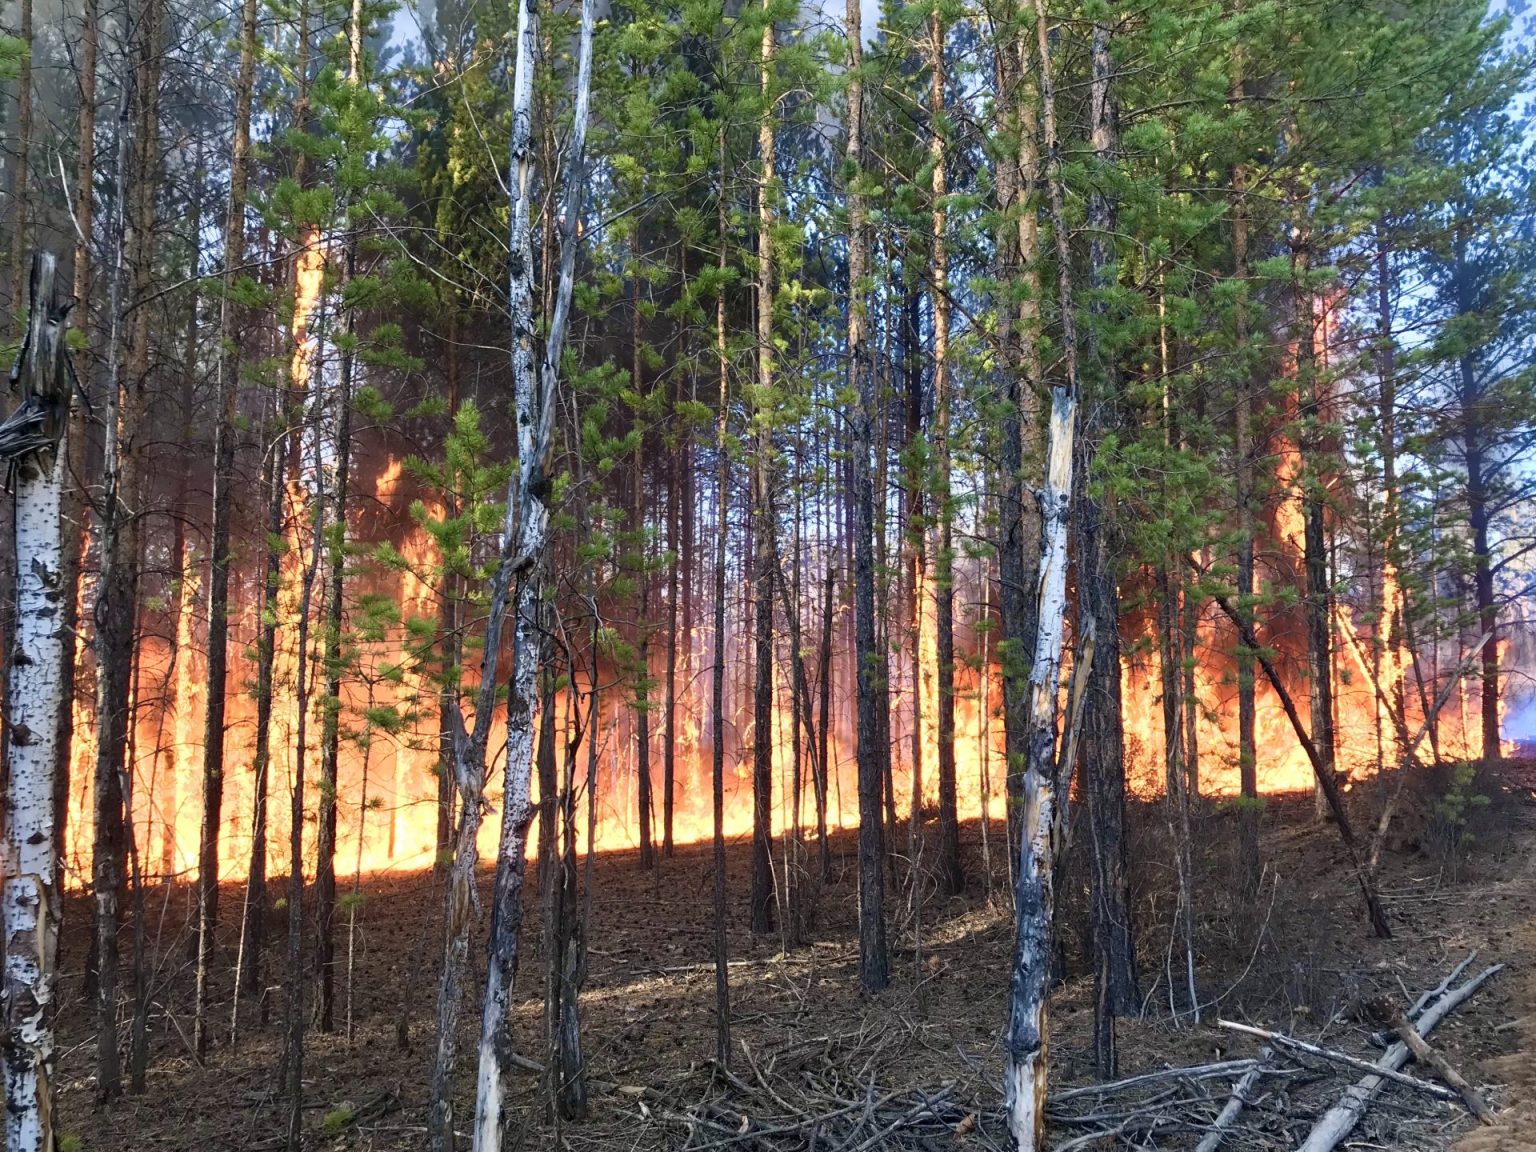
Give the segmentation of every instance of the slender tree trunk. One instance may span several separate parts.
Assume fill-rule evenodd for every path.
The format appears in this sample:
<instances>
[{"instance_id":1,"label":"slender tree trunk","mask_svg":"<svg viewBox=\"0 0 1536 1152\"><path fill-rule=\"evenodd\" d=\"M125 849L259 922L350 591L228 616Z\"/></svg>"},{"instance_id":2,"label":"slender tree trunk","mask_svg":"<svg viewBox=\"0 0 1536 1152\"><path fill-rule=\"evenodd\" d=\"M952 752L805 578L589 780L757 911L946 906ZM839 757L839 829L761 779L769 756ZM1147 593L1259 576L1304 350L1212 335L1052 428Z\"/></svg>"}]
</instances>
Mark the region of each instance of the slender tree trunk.
<instances>
[{"instance_id":1,"label":"slender tree trunk","mask_svg":"<svg viewBox=\"0 0 1536 1152\"><path fill-rule=\"evenodd\" d=\"M32 128L33 49L34 45L33 24L34 9L33 0L20 0L17 33L22 49L18 67L14 162L11 193L15 209L11 238L11 293L12 313L18 323L23 323L21 306L24 279L27 275L30 197L29 168Z\"/></svg>"},{"instance_id":2,"label":"slender tree trunk","mask_svg":"<svg viewBox=\"0 0 1536 1152\"><path fill-rule=\"evenodd\" d=\"M1051 223L1058 259L1058 300L1062 327L1063 377L1052 385L1044 488L1041 495L1042 533L1037 632L1031 674L1031 701L1023 791L1023 832L1014 887L1016 934L1010 985L1010 1008L1004 1043L1008 1062L1005 1090L1010 1133L1017 1152L1033 1152L1044 1147L1047 1064L1047 996L1052 954L1053 873L1059 832L1058 797L1069 795L1069 781L1059 778L1056 750L1060 671L1065 629L1068 517L1072 495L1078 383L1077 338L1072 289L1070 251L1057 131L1053 66L1044 0L1035 0L1043 131Z\"/></svg>"},{"instance_id":3,"label":"slender tree trunk","mask_svg":"<svg viewBox=\"0 0 1536 1152\"><path fill-rule=\"evenodd\" d=\"M777 524L773 501L774 451L772 436L772 393L774 386L774 342L775 257L772 231L775 225L775 102L772 92L776 37L771 19L763 28L760 53L760 94L763 104L758 137L759 153L756 387L753 482L754 555L752 584L755 600L755 676L753 737L753 841L750 903L752 932L760 934L773 930L775 891L772 867L773 672L773 581L777 568L776 545ZM771 0L764 0L765 12Z\"/></svg>"},{"instance_id":4,"label":"slender tree trunk","mask_svg":"<svg viewBox=\"0 0 1536 1152\"><path fill-rule=\"evenodd\" d=\"M327 544L329 587L326 594L325 687L322 703L322 730L315 891L317 1011L320 1032L334 1031L334 1006L337 802L342 674L342 639L346 564L347 508L351 445L351 401L356 358L350 343L342 352L336 401L335 464L332 516ZM352 273L353 251L346 252L341 292ZM353 335L355 319L349 310L344 322L349 337Z\"/></svg>"},{"instance_id":5,"label":"slender tree trunk","mask_svg":"<svg viewBox=\"0 0 1536 1152\"><path fill-rule=\"evenodd\" d=\"M343 323L346 347L342 348L333 429L334 470L332 520L327 541L329 586L327 590L324 663L325 687L322 703L322 727L315 893L317 1013L320 1032L334 1031L334 1011L337 809L342 673L342 641L347 545L347 508L351 454L351 412L356 360L356 317L353 309L346 308ZM349 58L348 85L355 90L361 83L363 17L361 0L352 0L348 32ZM344 303L347 286L355 274L357 245L350 218L343 214L343 226L348 229L336 297ZM366 807L359 806L360 823L366 821Z\"/></svg>"},{"instance_id":6,"label":"slender tree trunk","mask_svg":"<svg viewBox=\"0 0 1536 1152\"><path fill-rule=\"evenodd\" d=\"M303 919L304 874L303 845L310 694L310 613L323 552L326 512L323 496L319 428L315 429L310 481L311 551L302 573L296 627L294 704L296 720L290 813L284 1039L280 1066L285 1108L287 1152L301 1152L303 1120L303 1066L306 1020L304 1012ZM302 413L307 392L317 422L320 411L321 342L317 334L310 351L310 325L321 305L325 256L318 231L307 225L291 260L293 283L292 315L288 336L291 407ZM310 0L299 0L296 64L298 95L294 119L296 134L309 132L311 23ZM302 421L291 420L290 451L295 478L302 484L305 477ZM300 188L309 186L308 161L301 156L297 181Z\"/></svg>"},{"instance_id":7,"label":"slender tree trunk","mask_svg":"<svg viewBox=\"0 0 1536 1152\"><path fill-rule=\"evenodd\" d=\"M729 399L729 365L726 319L727 228L728 210L724 187L718 202L719 280L716 297L716 330L719 388L715 445L717 461L713 587L713 665L711 673L713 940L716 1012L716 1060L724 1069L729 1067L731 1052L731 1026L726 932L727 894L723 791L726 723L724 696L725 671L726 583L730 463L728 439ZM723 127L719 137L720 171L726 174L726 139Z\"/></svg>"},{"instance_id":8,"label":"slender tree trunk","mask_svg":"<svg viewBox=\"0 0 1536 1152\"><path fill-rule=\"evenodd\" d=\"M56 858L63 858L71 769L73 758L75 679L78 645L80 576L87 518L86 481L87 422L81 414L72 414L66 437L64 486L61 505L65 536L64 552L60 567L61 597L59 622L63 648L61 674L66 696L58 717L57 754L59 769L54 778ZM74 251L73 295L76 302L75 322L84 340L78 356L76 375L87 394L91 394L93 377L91 308L93 279L91 240L94 234L95 147L98 43L99 39L98 0L81 0L82 24L79 45L79 77L80 99L75 201L75 219L79 229Z\"/></svg>"},{"instance_id":9,"label":"slender tree trunk","mask_svg":"<svg viewBox=\"0 0 1536 1152\"><path fill-rule=\"evenodd\" d=\"M669 860L673 854L674 797L677 747L676 730L678 714L677 689L678 670L680 561L679 520L680 485L679 480L682 470L689 466L683 445L679 444L675 450L672 469L668 481L666 518L669 557L667 602L668 606L667 645L665 669L665 741L663 751L663 830L662 855Z\"/></svg>"},{"instance_id":10,"label":"slender tree trunk","mask_svg":"<svg viewBox=\"0 0 1536 1152\"><path fill-rule=\"evenodd\" d=\"M1478 382L1472 355L1462 355L1457 362L1466 486L1467 520L1472 539L1474 609L1478 619L1480 632L1488 637L1480 652L1479 724L1482 760L1490 764L1502 755L1499 709L1500 687L1498 606L1494 595L1493 550L1488 509L1490 468L1484 431L1489 422L1488 402ZM1466 264L1466 237L1459 232L1455 239L1454 277L1459 316L1473 316L1477 311L1470 274Z\"/></svg>"},{"instance_id":11,"label":"slender tree trunk","mask_svg":"<svg viewBox=\"0 0 1536 1152\"><path fill-rule=\"evenodd\" d=\"M1305 471L1301 478L1304 522L1303 553L1305 576L1304 604L1308 647L1311 736L1327 774L1336 774L1331 630L1333 597L1329 579L1326 525L1326 489L1323 476L1322 399L1316 352L1316 324L1313 295L1306 282L1310 271L1310 234L1305 222L1295 227L1291 241L1292 288L1296 334L1296 370L1300 423L1300 446ZM1316 797L1319 819L1327 815L1326 800L1320 789Z\"/></svg>"},{"instance_id":12,"label":"slender tree trunk","mask_svg":"<svg viewBox=\"0 0 1536 1152\"><path fill-rule=\"evenodd\" d=\"M239 992L260 993L267 918L267 840L274 674L278 624L278 605L281 582L283 507L285 491L285 457L278 443L271 444L263 484L266 500L266 547L263 553L255 693L256 709L252 774L252 810L251 843L244 899L236 983ZM238 996L230 1020L232 1043L238 1027ZM266 1022L266 998L261 995L261 1021Z\"/></svg>"},{"instance_id":13,"label":"slender tree trunk","mask_svg":"<svg viewBox=\"0 0 1536 1152\"><path fill-rule=\"evenodd\" d=\"M1249 228L1246 167L1240 164L1233 169L1232 239L1234 276L1238 282L1234 334L1238 357L1234 404L1238 534L1235 587L1237 608L1252 628L1255 590L1255 478L1252 375L1248 360L1249 327L1247 293ZM1257 894L1262 872L1259 835L1259 801L1257 785L1256 712L1254 655L1240 636L1235 647L1238 708L1238 751L1240 786L1238 821L1238 886L1240 901L1247 906ZM1235 67L1232 95L1240 99L1245 91L1240 64Z\"/></svg>"},{"instance_id":14,"label":"slender tree trunk","mask_svg":"<svg viewBox=\"0 0 1536 1152\"><path fill-rule=\"evenodd\" d=\"M158 93L161 60L160 0L145 0L138 21L133 98L125 85L120 102L112 312L113 331L108 350L109 379L103 471L104 491L99 553L102 561L95 607L97 682L96 825L92 867L96 905L97 997L97 1094L106 1101L122 1093L117 1043L118 911L125 864L125 816L122 784L130 719L130 694L138 589L138 426L141 392L150 364L149 307L140 307L130 314L126 303L144 301L149 296L154 248L155 193L159 168ZM116 359L126 324L128 353L120 370ZM132 110L132 172L126 169ZM130 281L125 299L123 281L125 260Z\"/></svg>"},{"instance_id":15,"label":"slender tree trunk","mask_svg":"<svg viewBox=\"0 0 1536 1152\"><path fill-rule=\"evenodd\" d=\"M57 445L68 424L71 399L64 340L67 310L57 299L55 257L45 251L34 256L30 280L30 311L21 355L11 380L23 393L16 413L0 427L0 445L20 418L40 418L41 451L5 454L13 472L15 499L15 633L9 668L4 837L0 844L2 990L5 1102L5 1147L8 1152L53 1152L56 1146L53 1112L55 966L62 904L58 881L56 774L65 770L56 755L60 712L68 708L63 636L56 623L62 597L71 590L59 577L66 552L60 510L65 465Z\"/></svg>"},{"instance_id":16,"label":"slender tree trunk","mask_svg":"<svg viewBox=\"0 0 1536 1152\"><path fill-rule=\"evenodd\" d=\"M999 533L999 595L1008 843L1020 843L1026 739L1030 704L1029 677L1036 627L1038 569L1040 550L1040 513L1029 489L1041 466L1040 397L1044 379L1040 348L1041 285L1037 203L1039 178L1037 80L1026 41L1021 32L1009 32L995 53L1000 115L1006 152L997 168L997 195L1003 222L996 247L998 283L1017 286L1018 302L999 309L998 343L1006 374L1000 462L1003 473Z\"/></svg>"},{"instance_id":17,"label":"slender tree trunk","mask_svg":"<svg viewBox=\"0 0 1536 1152\"><path fill-rule=\"evenodd\" d=\"M649 711L650 561L645 514L645 446L644 415L637 407L634 416L638 434L635 454L632 496L632 527L639 552L639 599L636 623L638 663L634 702L637 800L639 824L639 859L642 869L654 868L655 854L653 842L653 802L650 753L651 736ZM638 254L635 254L637 270L633 285L631 348L631 385L637 397L643 397L644 380L641 360L640 282L638 272Z\"/></svg>"},{"instance_id":18,"label":"slender tree trunk","mask_svg":"<svg viewBox=\"0 0 1536 1152\"><path fill-rule=\"evenodd\" d=\"M502 825L490 928L486 987L480 1028L474 1138L475 1152L499 1152L506 1123L504 1100L513 1055L508 1003L518 964L527 830L531 820L531 776L539 658L540 582L548 523L549 466L563 344L569 313L586 179L585 150L592 58L594 0L583 0L579 38L579 61L560 230L559 280L540 364L535 362L530 221L533 176L530 144L533 77L538 39L537 11L532 0L519 4L510 166L512 195L510 215L512 352L518 467L508 489L502 551L494 581L491 610L516 578L516 620L507 712L507 763ZM476 710L473 771L483 774L485 744L493 709L500 620L494 633L488 625L480 705Z\"/></svg>"},{"instance_id":19,"label":"slender tree trunk","mask_svg":"<svg viewBox=\"0 0 1536 1152\"><path fill-rule=\"evenodd\" d=\"M947 149L945 45L948 25L936 5L929 19L932 134L930 144L932 173L931 268L932 277L936 484L938 536L935 560L938 790L939 807L938 882L942 892L952 894L964 889L964 875L961 863L955 752L955 716L953 518L950 475L951 388L948 358L950 315L947 239Z\"/></svg>"},{"instance_id":20,"label":"slender tree trunk","mask_svg":"<svg viewBox=\"0 0 1536 1152\"><path fill-rule=\"evenodd\" d=\"M830 755L831 704L833 681L833 639L834 601L836 593L836 569L830 549L825 549L826 575L822 603L821 635L818 664L819 718L817 729L817 752L813 766L817 829L819 875L823 885L830 880L831 862L827 831L828 791L831 770Z\"/></svg>"},{"instance_id":21,"label":"slender tree trunk","mask_svg":"<svg viewBox=\"0 0 1536 1152\"><path fill-rule=\"evenodd\" d=\"M204 735L202 820L200 829L196 991L193 1040L199 1053L206 1052L208 984L217 924L218 838L222 821L225 720L228 671L230 545L239 368L235 329L234 280L245 256L245 212L249 175L251 110L253 97L257 0L245 0L242 6L239 73L237 81L229 197L225 228L215 372L219 398L216 422L208 598L207 683Z\"/></svg>"},{"instance_id":22,"label":"slender tree trunk","mask_svg":"<svg viewBox=\"0 0 1536 1152\"><path fill-rule=\"evenodd\" d=\"M1116 212L1099 179L1089 197L1087 226L1090 233L1089 278L1094 295L1086 340L1095 393L1086 408L1079 441L1077 535L1079 612L1095 618L1098 651L1090 674L1084 721L1084 773L1094 858L1093 919L1099 1011L1095 1038L1100 1076L1113 1078L1117 1067L1113 1038L1113 1017L1140 1010L1129 884L1129 857L1125 826L1125 779L1118 594L1114 569L1118 542L1111 509L1091 491L1102 438L1116 429L1119 407L1119 383L1110 352L1102 350L1101 327L1108 323L1105 300L1116 282L1116 262L1113 244ZM1097 165L1106 170L1118 163L1116 112L1112 91L1111 24L1102 19L1093 25L1091 44L1090 141ZM1177 740L1181 711L1173 711L1171 728Z\"/></svg>"},{"instance_id":23,"label":"slender tree trunk","mask_svg":"<svg viewBox=\"0 0 1536 1152\"><path fill-rule=\"evenodd\" d=\"M847 336L848 390L854 400L852 449L854 502L854 593L859 819L859 969L861 985L868 991L880 991L890 982L884 906L884 838L880 808L884 782L888 774L889 744L881 739L881 705L887 689L883 661L876 643L875 594L875 496L871 465L874 442L875 385L867 340L867 284L870 256L866 194L863 186L864 110L861 0L847 0L844 20L848 46L848 118L845 160L850 182L847 192L849 215L849 280Z\"/></svg>"}]
</instances>

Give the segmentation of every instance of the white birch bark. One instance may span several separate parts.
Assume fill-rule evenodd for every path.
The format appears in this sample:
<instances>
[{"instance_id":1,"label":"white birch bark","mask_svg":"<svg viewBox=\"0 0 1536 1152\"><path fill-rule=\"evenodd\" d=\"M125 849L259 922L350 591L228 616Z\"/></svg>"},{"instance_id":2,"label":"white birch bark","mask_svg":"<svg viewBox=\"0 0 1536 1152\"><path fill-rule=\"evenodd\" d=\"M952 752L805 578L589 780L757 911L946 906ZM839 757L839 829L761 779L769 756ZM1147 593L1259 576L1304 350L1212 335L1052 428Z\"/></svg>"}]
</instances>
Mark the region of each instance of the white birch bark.
<instances>
[{"instance_id":1,"label":"white birch bark","mask_svg":"<svg viewBox=\"0 0 1536 1152\"><path fill-rule=\"evenodd\" d=\"M535 372L531 222L532 180L531 125L534 65L538 44L537 10L532 0L519 4L511 154L511 260L510 297L513 331L514 399L519 462L509 496L496 589L504 598L515 578L517 615L508 706L506 781L480 1035L473 1148L478 1152L500 1152L504 1130L506 1085L513 1053L508 1002L518 964L527 832L532 818L531 783L538 704L540 569L548 535L547 476L560 365L570 308L585 182L585 154L595 16L594 0L582 3L574 111L561 217L559 278L542 358ZM494 689L495 647L488 638L481 690ZM489 723L490 706L476 714L476 732Z\"/></svg>"},{"instance_id":2,"label":"white birch bark","mask_svg":"<svg viewBox=\"0 0 1536 1152\"><path fill-rule=\"evenodd\" d=\"M64 468L55 449L66 420L70 400L63 356L64 315L54 299L55 264L51 252L37 256L32 269L32 304L25 346L14 377L24 385L21 406L0 431L15 481L16 631L10 669L9 766L2 845L4 962L3 979L6 1152L51 1152L54 1144L50 1079L54 1060L52 1016L60 911L55 843L58 720L64 706L62 610L61 492Z\"/></svg>"},{"instance_id":3,"label":"white birch bark","mask_svg":"<svg viewBox=\"0 0 1536 1152\"><path fill-rule=\"evenodd\" d=\"M1061 664L1065 630L1068 523L1071 497L1078 390L1076 332L1055 113L1055 91L1043 0L1035 0L1049 203L1059 267L1058 302L1061 316L1064 373L1053 385L1044 483L1040 496L1042 526L1038 594L1038 620L1031 673L1022 798L1022 834L1015 883L1016 936L1011 977L1005 1088L1009 1127L1014 1148L1022 1152L1044 1147L1047 1058L1047 999L1052 939L1053 873L1056 851L1057 764L1056 749Z\"/></svg>"}]
</instances>

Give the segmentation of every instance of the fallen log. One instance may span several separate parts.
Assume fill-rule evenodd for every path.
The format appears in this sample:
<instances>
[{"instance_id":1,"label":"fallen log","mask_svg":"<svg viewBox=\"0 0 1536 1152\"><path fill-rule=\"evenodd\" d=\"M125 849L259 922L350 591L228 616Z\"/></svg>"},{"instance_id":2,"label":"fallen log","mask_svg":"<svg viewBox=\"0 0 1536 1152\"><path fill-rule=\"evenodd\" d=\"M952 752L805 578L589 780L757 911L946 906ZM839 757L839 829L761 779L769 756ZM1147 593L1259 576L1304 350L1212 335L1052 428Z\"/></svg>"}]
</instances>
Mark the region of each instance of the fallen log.
<instances>
[{"instance_id":1,"label":"fallen log","mask_svg":"<svg viewBox=\"0 0 1536 1152\"><path fill-rule=\"evenodd\" d=\"M1410 1054L1407 1044L1396 1042L1381 1056L1376 1065L1377 1071L1364 1077L1349 1088L1335 1105L1316 1122L1297 1152L1330 1152L1351 1132L1387 1079L1380 1071L1397 1071L1406 1063ZM1490 967L1427 1007L1416 1029L1421 1036L1427 1035L1446 1017L1504 967L1501 963Z\"/></svg>"},{"instance_id":2,"label":"fallen log","mask_svg":"<svg viewBox=\"0 0 1536 1152\"><path fill-rule=\"evenodd\" d=\"M1439 1099L1454 1101L1458 1099L1458 1093L1450 1089L1348 1054L1309 1043L1284 1034L1231 1021L1219 1019L1217 1023L1220 1027L1266 1039L1275 1045L1348 1067L1369 1072Z\"/></svg>"},{"instance_id":3,"label":"fallen log","mask_svg":"<svg viewBox=\"0 0 1536 1152\"><path fill-rule=\"evenodd\" d=\"M1481 1095L1443 1056L1429 1045L1397 1004L1385 998L1370 1002L1368 1009L1378 1018L1385 1021L1408 1048L1417 1063L1433 1071L1440 1079L1457 1093L1475 1117L1488 1126L1494 1124L1493 1114Z\"/></svg>"}]
</instances>

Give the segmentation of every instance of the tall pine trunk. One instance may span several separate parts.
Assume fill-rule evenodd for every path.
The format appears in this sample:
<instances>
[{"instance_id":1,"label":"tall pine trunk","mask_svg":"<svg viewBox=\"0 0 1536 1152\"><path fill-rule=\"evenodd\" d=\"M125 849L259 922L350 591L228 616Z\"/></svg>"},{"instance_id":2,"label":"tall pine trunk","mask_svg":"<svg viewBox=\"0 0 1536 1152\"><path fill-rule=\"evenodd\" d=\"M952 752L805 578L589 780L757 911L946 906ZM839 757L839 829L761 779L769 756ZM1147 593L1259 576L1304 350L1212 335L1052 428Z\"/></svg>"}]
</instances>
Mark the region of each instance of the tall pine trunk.
<instances>
[{"instance_id":1,"label":"tall pine trunk","mask_svg":"<svg viewBox=\"0 0 1536 1152\"><path fill-rule=\"evenodd\" d=\"M729 517L730 460L728 439L729 413L729 359L727 338L726 293L728 214L726 191L722 186L718 201L719 279L716 295L716 342L719 382L715 443L716 457L716 516L713 567L713 647L711 677L712 896L712 913L716 1030L716 1061L724 1068L729 1068L731 1049L731 1027L727 947L727 889L723 793L725 746L726 575ZM726 174L726 136L723 127L718 139L721 172Z\"/></svg>"},{"instance_id":2,"label":"tall pine trunk","mask_svg":"<svg viewBox=\"0 0 1536 1152\"><path fill-rule=\"evenodd\" d=\"M774 451L772 435L772 392L774 385L773 311L775 294L775 105L772 90L776 34L771 19L765 21L760 48L760 95L762 105L758 136L759 156L756 311L757 330L755 426L752 499L754 547L752 583L755 605L755 682L753 698L753 837L750 903L752 932L765 934L773 929L775 892L772 864L773 674L773 583L776 571L776 520L773 502ZM764 0L765 13L771 0Z\"/></svg>"},{"instance_id":3,"label":"tall pine trunk","mask_svg":"<svg viewBox=\"0 0 1536 1152\"><path fill-rule=\"evenodd\" d=\"M215 351L218 403L215 432L208 599L207 684L204 735L202 816L200 834L194 1042L199 1052L206 1052L208 986L217 922L218 838L222 821L225 723L228 676L230 547L239 370L232 294L237 271L245 259L245 211L249 177L251 113L253 98L257 0L245 0L242 6L239 68L236 97L218 329Z\"/></svg>"},{"instance_id":4,"label":"tall pine trunk","mask_svg":"<svg viewBox=\"0 0 1536 1152\"><path fill-rule=\"evenodd\" d=\"M935 461L938 534L934 562L935 580L939 834L937 873L940 890L951 895L965 886L960 854L955 747L955 694L953 516L950 471L951 384L948 359L950 316L947 235L947 124L945 118L946 81L945 50L947 23L936 5L929 19L930 86L932 192L930 265L932 278Z\"/></svg>"},{"instance_id":5,"label":"tall pine trunk","mask_svg":"<svg viewBox=\"0 0 1536 1152\"><path fill-rule=\"evenodd\" d=\"M1233 273L1239 287L1234 314L1234 338L1238 354L1234 404L1238 536L1235 572L1237 608L1251 629L1253 625L1252 603L1255 592L1255 479L1252 376L1248 358L1249 329L1247 296L1249 227L1246 166L1238 165L1233 169L1232 245ZM1238 891L1245 904L1257 895L1262 872L1259 833L1259 801L1257 783L1255 656L1240 636L1235 646L1238 717L1239 804L1238 813ZM1239 67L1231 91L1239 99L1245 91Z\"/></svg>"},{"instance_id":6,"label":"tall pine trunk","mask_svg":"<svg viewBox=\"0 0 1536 1152\"><path fill-rule=\"evenodd\" d=\"M881 802L888 774L889 746L882 733L882 706L886 694L885 663L876 642L875 593L875 491L871 467L875 436L874 414L876 393L868 343L867 290L870 256L867 196L863 188L864 118L862 17L860 0L847 0L844 23L848 46L848 117L845 162L850 182L847 193L849 215L847 352L848 390L854 404L851 447L854 513L853 547L855 640L854 651L857 699L857 767L859 811L859 969L861 985L868 991L881 991L890 981L884 910L884 832L881 821Z\"/></svg>"},{"instance_id":7,"label":"tall pine trunk","mask_svg":"<svg viewBox=\"0 0 1536 1152\"><path fill-rule=\"evenodd\" d=\"M103 495L99 545L101 567L95 609L97 678L96 823L93 851L97 969L97 1094L107 1100L122 1093L120 1065L117 1049L118 919L126 853L123 778L126 769L138 586L139 421L142 388L150 366L149 307L128 308L147 299L153 274L155 201L159 170L158 91L161 62L161 0L144 0L136 30L134 84L124 87L119 106L115 243L103 467ZM127 351L122 364L117 363L126 325ZM123 263L130 281L125 296Z\"/></svg>"},{"instance_id":8,"label":"tall pine trunk","mask_svg":"<svg viewBox=\"0 0 1536 1152\"><path fill-rule=\"evenodd\" d=\"M87 425L83 412L72 412L66 434L66 471L61 506L63 523L68 526L60 569L61 597L59 621L63 647L61 675L67 697L59 714L56 746L59 770L55 775L55 837L57 854L62 857L67 819L70 770L73 761L75 676L79 645L79 594L87 508L85 476ZM91 307L93 287L91 240L94 236L97 64L99 33L98 0L81 0L82 24L79 43L79 121L74 215L78 230L74 253L73 290L76 314L74 323L83 337L75 374L86 393L91 396L93 376Z\"/></svg>"}]
</instances>

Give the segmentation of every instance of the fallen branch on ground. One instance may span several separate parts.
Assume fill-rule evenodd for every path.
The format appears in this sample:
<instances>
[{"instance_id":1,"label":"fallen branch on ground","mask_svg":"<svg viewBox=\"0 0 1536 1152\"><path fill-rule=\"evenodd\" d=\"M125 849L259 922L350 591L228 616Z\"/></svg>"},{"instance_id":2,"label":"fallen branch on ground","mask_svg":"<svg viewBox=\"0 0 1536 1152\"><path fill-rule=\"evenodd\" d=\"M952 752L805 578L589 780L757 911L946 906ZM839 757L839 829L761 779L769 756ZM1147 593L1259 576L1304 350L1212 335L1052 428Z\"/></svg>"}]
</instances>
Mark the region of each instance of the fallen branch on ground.
<instances>
[{"instance_id":1,"label":"fallen branch on ground","mask_svg":"<svg viewBox=\"0 0 1536 1152\"><path fill-rule=\"evenodd\" d=\"M1376 1019L1385 1021L1407 1047L1420 1065L1430 1069L1446 1084L1456 1091L1471 1112L1484 1124L1494 1125L1493 1114L1477 1090L1441 1055L1426 1042L1398 1005L1384 997L1368 1003L1366 1007Z\"/></svg>"},{"instance_id":2,"label":"fallen branch on ground","mask_svg":"<svg viewBox=\"0 0 1536 1152\"><path fill-rule=\"evenodd\" d=\"M1370 1102L1387 1081L1384 1076L1374 1073L1364 1077L1348 1089L1339 1102L1319 1119L1300 1148L1298 1152L1331 1152L1353 1129L1365 1112ZM1502 969L1503 964L1492 966L1456 989L1446 994L1426 1010L1417 1024L1421 1036L1427 1035L1446 1017ZM1396 1071L1406 1063L1410 1053L1406 1045L1400 1042L1392 1045L1376 1064L1378 1072L1384 1070Z\"/></svg>"},{"instance_id":3,"label":"fallen branch on ground","mask_svg":"<svg viewBox=\"0 0 1536 1152\"><path fill-rule=\"evenodd\" d=\"M1217 1020L1220 1027L1266 1039L1279 1046L1386 1078L1440 1099L1456 1101L1458 1094L1454 1091L1363 1059L1336 1050L1324 1048L1283 1034L1227 1020Z\"/></svg>"}]
</instances>

